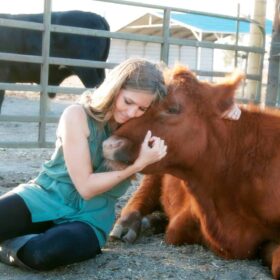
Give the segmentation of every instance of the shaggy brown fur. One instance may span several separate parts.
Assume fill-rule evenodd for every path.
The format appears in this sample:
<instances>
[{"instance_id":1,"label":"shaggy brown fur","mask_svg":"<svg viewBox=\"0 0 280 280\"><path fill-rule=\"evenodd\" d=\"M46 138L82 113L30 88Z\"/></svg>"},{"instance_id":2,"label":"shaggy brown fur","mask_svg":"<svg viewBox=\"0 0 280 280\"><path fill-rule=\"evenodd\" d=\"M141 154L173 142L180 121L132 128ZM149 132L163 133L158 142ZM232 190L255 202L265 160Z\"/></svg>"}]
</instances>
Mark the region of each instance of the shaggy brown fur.
<instances>
[{"instance_id":1,"label":"shaggy brown fur","mask_svg":"<svg viewBox=\"0 0 280 280\"><path fill-rule=\"evenodd\" d=\"M219 255L227 259L236 258L240 259L262 257L266 264L270 265L275 278L280 279L280 171L280 112L270 110L261 110L254 107L243 108L240 120L234 121L222 119L222 114L232 106L235 92L242 78L240 74L234 74L223 82L216 84L201 82L185 67L176 67L169 75L168 84L169 94L164 100L153 106L141 117L130 121L119 129L113 139L123 140L117 151L111 151L111 156L118 160L118 155L123 154L131 162L137 157L141 143L148 128L155 135L164 139L168 147L168 155L159 162L148 166L144 171L148 176L124 209L119 224L133 213L138 212L140 217L148 214L161 204L169 220L166 232L166 242L173 244L196 243L205 245Z\"/></svg>"}]
</instances>

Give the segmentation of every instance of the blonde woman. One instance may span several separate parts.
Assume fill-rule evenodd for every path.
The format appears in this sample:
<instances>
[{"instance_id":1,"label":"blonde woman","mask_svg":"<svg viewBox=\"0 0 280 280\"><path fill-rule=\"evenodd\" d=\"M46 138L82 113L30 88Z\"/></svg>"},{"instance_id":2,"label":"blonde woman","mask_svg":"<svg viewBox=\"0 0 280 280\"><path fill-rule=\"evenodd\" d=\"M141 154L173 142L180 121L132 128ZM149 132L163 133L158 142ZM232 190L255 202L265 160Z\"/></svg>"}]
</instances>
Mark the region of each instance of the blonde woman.
<instances>
[{"instance_id":1,"label":"blonde woman","mask_svg":"<svg viewBox=\"0 0 280 280\"><path fill-rule=\"evenodd\" d=\"M164 97L166 93L162 72L157 65L149 61L139 58L126 60L110 72L103 84L92 93L86 93L80 104L72 105L64 110L58 125L56 148L50 160L43 164L41 173L32 181L19 186L0 198L0 239L2 250L0 254L0 260L7 263L38 270L48 270L59 266L81 261L94 257L105 243L115 218L114 210L117 199L124 194L130 184L129 177L138 172L147 165L159 160L166 155L166 146L162 140L148 133L144 141L140 156L132 165L121 171L108 172L102 162L102 143L112 132L115 128L132 118L141 116L151 106L153 102ZM153 146L149 148L148 141L153 140Z\"/></svg>"}]
</instances>

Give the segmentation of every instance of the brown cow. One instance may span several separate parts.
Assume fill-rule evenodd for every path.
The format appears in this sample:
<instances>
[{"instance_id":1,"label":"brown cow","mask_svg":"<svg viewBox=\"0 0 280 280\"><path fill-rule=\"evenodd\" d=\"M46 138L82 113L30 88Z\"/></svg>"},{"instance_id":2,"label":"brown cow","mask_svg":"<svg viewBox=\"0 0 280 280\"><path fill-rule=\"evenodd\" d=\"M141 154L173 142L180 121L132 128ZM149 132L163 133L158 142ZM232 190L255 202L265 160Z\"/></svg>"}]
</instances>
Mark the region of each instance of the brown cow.
<instances>
[{"instance_id":1,"label":"brown cow","mask_svg":"<svg viewBox=\"0 0 280 280\"><path fill-rule=\"evenodd\" d=\"M168 218L168 226L166 232L166 241L172 244L195 243L206 245L218 255L228 259L240 259L261 257L271 267L274 278L280 279L280 151L280 113L268 109L263 111L253 108L243 108L240 120L231 122L220 117L232 106L235 91L243 76L234 74L222 83L212 84L200 81L188 70L181 66L174 69L167 84L169 93L165 99L154 105L141 117L130 121L124 125L110 138L104 144L105 155L109 162L113 160L115 165L124 158L127 163L133 162L139 153L140 145L148 129L155 135L164 139L168 147L168 154L159 162L144 168L143 173L147 174L141 186L123 210L115 230L122 234L122 226L128 226L131 233L140 223L142 217L152 212L161 204ZM130 235L128 239L135 238Z\"/></svg>"}]
</instances>

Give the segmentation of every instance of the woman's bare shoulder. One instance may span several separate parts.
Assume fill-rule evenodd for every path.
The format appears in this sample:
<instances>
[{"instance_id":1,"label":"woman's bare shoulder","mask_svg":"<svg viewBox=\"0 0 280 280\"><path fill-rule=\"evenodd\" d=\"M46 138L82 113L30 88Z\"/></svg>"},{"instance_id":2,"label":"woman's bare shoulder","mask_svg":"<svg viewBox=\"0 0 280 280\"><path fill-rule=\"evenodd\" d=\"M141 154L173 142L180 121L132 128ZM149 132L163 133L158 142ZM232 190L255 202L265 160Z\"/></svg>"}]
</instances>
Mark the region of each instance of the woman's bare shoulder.
<instances>
[{"instance_id":1,"label":"woman's bare shoulder","mask_svg":"<svg viewBox=\"0 0 280 280\"><path fill-rule=\"evenodd\" d=\"M87 123L87 116L85 111L81 104L73 104L66 108L63 112L61 116L58 128L58 132L59 131L64 127L70 127L75 128L75 130L79 129L79 128L86 131L86 135L87 134L89 133L89 129Z\"/></svg>"},{"instance_id":2,"label":"woman's bare shoulder","mask_svg":"<svg viewBox=\"0 0 280 280\"><path fill-rule=\"evenodd\" d=\"M64 112L63 110L62 116L69 117L69 118L76 117L86 117L86 113L82 105L78 104L74 104L72 105L71 105L64 109Z\"/></svg>"}]
</instances>

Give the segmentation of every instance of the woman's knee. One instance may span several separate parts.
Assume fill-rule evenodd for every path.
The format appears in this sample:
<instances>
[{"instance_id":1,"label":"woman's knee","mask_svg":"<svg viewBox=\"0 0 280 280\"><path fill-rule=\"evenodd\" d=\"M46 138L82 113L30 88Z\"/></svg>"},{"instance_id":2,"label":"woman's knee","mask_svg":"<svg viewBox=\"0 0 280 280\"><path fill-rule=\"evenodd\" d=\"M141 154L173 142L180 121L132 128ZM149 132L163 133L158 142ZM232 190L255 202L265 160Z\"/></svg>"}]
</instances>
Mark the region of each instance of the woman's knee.
<instances>
[{"instance_id":1,"label":"woman's knee","mask_svg":"<svg viewBox=\"0 0 280 280\"><path fill-rule=\"evenodd\" d=\"M87 225L80 223L73 222L73 223L57 225L45 232L30 240L19 250L18 255L19 259L25 264L30 267L37 270L49 270L60 266L82 261L95 257L100 251L99 243L92 229Z\"/></svg>"},{"instance_id":2,"label":"woman's knee","mask_svg":"<svg viewBox=\"0 0 280 280\"><path fill-rule=\"evenodd\" d=\"M56 265L51 255L45 248L41 248L32 243L35 243L31 241L30 241L22 247L18 252L18 257L24 264L33 269L38 270L44 271L45 270L49 270L54 268L58 266L59 265Z\"/></svg>"},{"instance_id":3,"label":"woman's knee","mask_svg":"<svg viewBox=\"0 0 280 280\"><path fill-rule=\"evenodd\" d=\"M29 211L25 203L22 198L18 195L10 192L5 194L0 197L0 242L20 235L25 234L26 231L31 223L31 216Z\"/></svg>"}]
</instances>

